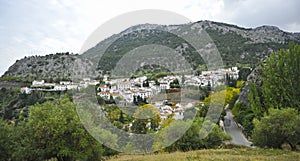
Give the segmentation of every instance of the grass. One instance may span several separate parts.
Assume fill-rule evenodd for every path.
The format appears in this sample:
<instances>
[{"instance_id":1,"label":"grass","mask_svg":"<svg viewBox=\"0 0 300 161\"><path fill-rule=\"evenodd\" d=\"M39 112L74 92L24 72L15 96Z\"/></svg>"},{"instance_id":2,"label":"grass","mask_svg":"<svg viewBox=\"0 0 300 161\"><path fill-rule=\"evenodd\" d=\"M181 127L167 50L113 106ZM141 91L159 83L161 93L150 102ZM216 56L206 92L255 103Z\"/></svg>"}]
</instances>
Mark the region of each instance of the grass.
<instances>
[{"instance_id":1,"label":"grass","mask_svg":"<svg viewBox=\"0 0 300 161\"><path fill-rule=\"evenodd\" d=\"M300 152L296 152L280 150L268 149L262 149L238 148L236 149L217 149L201 150L185 152L162 153L154 154L137 155L123 154L117 155L107 160L110 161L300 161Z\"/></svg>"}]
</instances>

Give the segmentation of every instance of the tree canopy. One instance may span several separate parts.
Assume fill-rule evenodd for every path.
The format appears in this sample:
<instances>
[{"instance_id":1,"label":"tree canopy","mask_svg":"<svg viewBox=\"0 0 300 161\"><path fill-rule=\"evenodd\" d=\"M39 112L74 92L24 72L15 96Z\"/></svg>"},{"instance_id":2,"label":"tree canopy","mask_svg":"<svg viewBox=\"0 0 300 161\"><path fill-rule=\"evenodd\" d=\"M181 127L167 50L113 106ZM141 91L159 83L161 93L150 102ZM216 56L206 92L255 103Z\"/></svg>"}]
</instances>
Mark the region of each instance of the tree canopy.
<instances>
[{"instance_id":1,"label":"tree canopy","mask_svg":"<svg viewBox=\"0 0 300 161\"><path fill-rule=\"evenodd\" d=\"M261 79L256 82L249 82L248 86L249 88L249 93L248 98L250 105L249 107L241 103L236 104L233 110L235 117L244 127L246 133L252 135L254 144L263 147L265 146L275 148L281 148L281 144L288 143L294 150L300 139L299 130L299 124L300 98L299 100L300 92L300 77L299 73L300 67L300 46L292 42L287 50L283 49L276 53L272 53L270 57L266 59L266 63L262 64L261 63L262 69Z\"/></svg>"},{"instance_id":2,"label":"tree canopy","mask_svg":"<svg viewBox=\"0 0 300 161\"><path fill-rule=\"evenodd\" d=\"M80 121L73 104L66 96L65 98L52 102L49 101L42 104L36 104L30 107L28 121L19 126L19 128L18 139L22 138L20 145L16 145L16 149L15 156L22 161L24 159L29 160L42 160L54 158L58 160L100 160L102 153L102 145L95 140L89 134L84 128Z\"/></svg>"},{"instance_id":3,"label":"tree canopy","mask_svg":"<svg viewBox=\"0 0 300 161\"><path fill-rule=\"evenodd\" d=\"M262 90L264 102L264 106L268 108L285 108L289 107L298 109L299 112L300 108L300 98L299 100L300 92L300 73L299 75L300 67L300 46L293 43L291 43L288 50L281 50L277 53L273 53L267 60L263 70L263 85Z\"/></svg>"},{"instance_id":4,"label":"tree canopy","mask_svg":"<svg viewBox=\"0 0 300 161\"><path fill-rule=\"evenodd\" d=\"M253 133L253 140L254 144L260 146L264 147L265 146L273 148L281 148L281 144L288 143L292 149L292 150L296 150L296 145L300 145L300 116L296 110L291 108L286 108L288 109L281 109L283 110L275 109L270 109L269 111L269 115L265 115L261 120L254 120L254 123L255 127Z\"/></svg>"}]
</instances>

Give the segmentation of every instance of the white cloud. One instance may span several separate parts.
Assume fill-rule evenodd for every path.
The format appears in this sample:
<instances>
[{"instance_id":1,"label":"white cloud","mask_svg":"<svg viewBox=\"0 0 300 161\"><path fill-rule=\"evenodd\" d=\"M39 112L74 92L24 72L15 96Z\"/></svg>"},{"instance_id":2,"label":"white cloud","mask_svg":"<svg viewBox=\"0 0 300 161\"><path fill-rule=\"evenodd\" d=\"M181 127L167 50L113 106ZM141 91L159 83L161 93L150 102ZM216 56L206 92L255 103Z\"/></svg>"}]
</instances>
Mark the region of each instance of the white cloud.
<instances>
[{"instance_id":1,"label":"white cloud","mask_svg":"<svg viewBox=\"0 0 300 161\"><path fill-rule=\"evenodd\" d=\"M300 29L300 23L295 22L293 23L287 24L283 26L283 29L287 31L293 31L297 32L298 31L299 33Z\"/></svg>"}]
</instances>

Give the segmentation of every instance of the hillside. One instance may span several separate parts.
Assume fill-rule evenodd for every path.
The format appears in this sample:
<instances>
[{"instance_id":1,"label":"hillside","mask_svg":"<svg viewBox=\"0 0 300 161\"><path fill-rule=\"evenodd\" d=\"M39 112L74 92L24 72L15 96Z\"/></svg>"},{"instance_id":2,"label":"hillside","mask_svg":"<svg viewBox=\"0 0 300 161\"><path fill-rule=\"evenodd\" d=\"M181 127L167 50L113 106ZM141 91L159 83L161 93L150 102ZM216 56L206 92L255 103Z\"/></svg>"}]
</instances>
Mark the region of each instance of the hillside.
<instances>
[{"instance_id":1,"label":"hillside","mask_svg":"<svg viewBox=\"0 0 300 161\"><path fill-rule=\"evenodd\" d=\"M290 41L300 42L300 33L291 33L283 31L276 27L272 26L263 26L255 28L244 28L233 25L223 23L208 21L201 21L193 23L167 26L163 25L158 25L144 24L131 27L100 42L94 47L90 49L81 55L77 55L66 53L51 54L46 56L33 56L24 58L15 62L2 77L2 80L15 81L25 81L29 82L35 79L45 79L49 81L70 80L74 76L100 77L101 71L109 71L114 68L120 59L127 53L132 51L138 53L140 64L149 65L152 64L145 64L151 57L154 52L148 48L144 48L140 50L133 50L141 46L155 44L159 44L168 48L173 49L181 54L188 62L194 70L198 69L203 70L204 63L203 58L210 59L214 59L210 54L214 48L213 42L215 44L223 60L224 66L254 66L272 52L283 48L287 48ZM193 38L204 37L206 38L203 44L198 44L198 48L200 48L203 55L199 56L193 44L189 44L184 38L188 37ZM167 63L166 69L173 65L175 69L178 68L176 61L170 61L170 57L157 53L158 60ZM75 73L73 69L74 65L78 68ZM171 60L178 60L182 58L175 57ZM136 63L129 60L128 64Z\"/></svg>"},{"instance_id":2,"label":"hillside","mask_svg":"<svg viewBox=\"0 0 300 161\"><path fill-rule=\"evenodd\" d=\"M203 40L203 48L210 43L214 42L222 58L225 65L246 64L252 66L259 62L271 53L271 52L279 50L281 48L287 48L287 44L291 41L300 42L300 33L291 33L285 32L274 26L263 26L252 29L253 28L243 28L233 25L222 23L207 21L200 21L198 22L180 25L172 25L170 26L145 24L132 27L118 34L116 34L99 43L94 47L84 53L83 55L95 61L94 64L98 63L99 70L110 70L120 59L126 53L142 45L157 44L163 45L171 48L177 51L183 55L189 55L185 58L193 65L194 69L203 63L203 61L195 51L195 49L183 39L178 36L187 37L193 35L206 39L204 31L205 30L212 40ZM147 51L138 53L141 55L147 55ZM171 33L179 34L174 36L175 35ZM204 50L210 50L205 48ZM108 60L111 63L107 63Z\"/></svg>"},{"instance_id":3,"label":"hillside","mask_svg":"<svg viewBox=\"0 0 300 161\"><path fill-rule=\"evenodd\" d=\"M83 58L79 55L72 54L66 53L57 53L55 54L51 54L44 56L34 56L26 57L20 60L17 60L4 74L1 78L2 80L6 81L29 82L38 79L43 79L49 82L57 82L61 80L70 80L77 75L85 75L90 74L89 71L91 71L92 62L85 58ZM74 68L75 63L81 64L77 66L76 73Z\"/></svg>"},{"instance_id":4,"label":"hillside","mask_svg":"<svg viewBox=\"0 0 300 161\"><path fill-rule=\"evenodd\" d=\"M156 154L136 155L119 155L108 160L111 161L129 161L133 160L154 161L180 161L184 160L193 161L200 161L198 160L205 161L211 160L220 161L237 161L244 160L267 161L283 161L281 160L298 161L300 158L300 152L293 152L280 150L264 149L246 149L240 148L238 149L219 149L201 150L185 152L163 153Z\"/></svg>"}]
</instances>

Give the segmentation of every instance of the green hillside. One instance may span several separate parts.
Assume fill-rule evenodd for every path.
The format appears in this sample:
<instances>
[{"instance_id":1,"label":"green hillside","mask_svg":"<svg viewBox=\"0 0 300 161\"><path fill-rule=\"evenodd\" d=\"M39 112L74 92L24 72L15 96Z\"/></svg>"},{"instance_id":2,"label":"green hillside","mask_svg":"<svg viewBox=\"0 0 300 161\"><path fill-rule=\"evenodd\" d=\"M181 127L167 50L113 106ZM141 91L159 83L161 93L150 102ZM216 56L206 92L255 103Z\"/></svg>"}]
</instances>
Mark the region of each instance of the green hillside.
<instances>
[{"instance_id":1,"label":"green hillside","mask_svg":"<svg viewBox=\"0 0 300 161\"><path fill-rule=\"evenodd\" d=\"M298 161L300 158L300 152L292 152L280 150L266 149L249 149L239 148L237 149L217 149L201 150L185 152L163 153L154 154L138 155L123 155L121 154L108 159L108 161L131 161L135 160L142 161L213 161L211 160L218 161L281 161L285 160L288 161Z\"/></svg>"}]
</instances>

